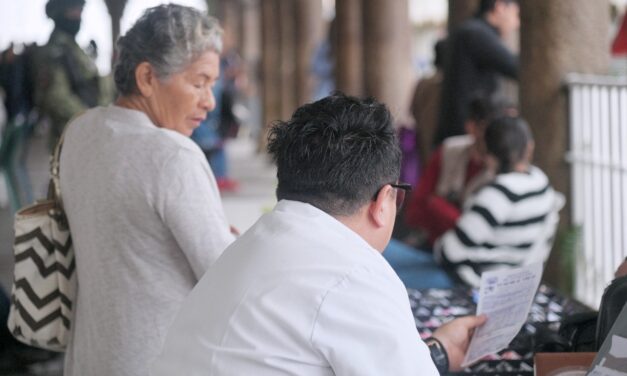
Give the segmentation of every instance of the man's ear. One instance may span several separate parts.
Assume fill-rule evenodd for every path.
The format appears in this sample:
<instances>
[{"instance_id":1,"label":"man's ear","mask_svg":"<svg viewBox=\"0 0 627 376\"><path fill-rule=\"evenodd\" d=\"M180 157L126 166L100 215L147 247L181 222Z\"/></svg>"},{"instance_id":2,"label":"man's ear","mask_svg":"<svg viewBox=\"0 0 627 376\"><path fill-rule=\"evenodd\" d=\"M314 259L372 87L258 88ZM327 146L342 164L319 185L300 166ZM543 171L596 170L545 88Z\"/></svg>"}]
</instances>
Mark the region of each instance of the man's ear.
<instances>
[{"instance_id":1,"label":"man's ear","mask_svg":"<svg viewBox=\"0 0 627 376\"><path fill-rule=\"evenodd\" d=\"M142 62L136 67L135 72L135 78L137 87L141 95L145 97L149 97L152 96L156 79L157 79L153 68L150 63L146 62Z\"/></svg>"},{"instance_id":2,"label":"man's ear","mask_svg":"<svg viewBox=\"0 0 627 376\"><path fill-rule=\"evenodd\" d=\"M395 209L396 201L392 199L393 194L392 190L395 188L388 184L381 188L376 197L371 203L369 209L369 215L374 224L378 227L382 227L386 225L390 217L389 212Z\"/></svg>"}]
</instances>

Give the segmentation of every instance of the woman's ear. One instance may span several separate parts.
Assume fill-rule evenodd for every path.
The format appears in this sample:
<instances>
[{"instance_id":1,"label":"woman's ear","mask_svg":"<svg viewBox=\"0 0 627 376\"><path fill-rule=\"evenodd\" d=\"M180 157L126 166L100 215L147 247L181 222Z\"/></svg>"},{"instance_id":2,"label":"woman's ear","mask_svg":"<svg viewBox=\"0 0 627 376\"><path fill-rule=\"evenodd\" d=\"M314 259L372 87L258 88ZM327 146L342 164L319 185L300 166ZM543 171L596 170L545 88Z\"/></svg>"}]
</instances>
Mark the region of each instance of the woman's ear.
<instances>
[{"instance_id":1,"label":"woman's ear","mask_svg":"<svg viewBox=\"0 0 627 376\"><path fill-rule=\"evenodd\" d=\"M136 67L135 72L135 78L137 87L141 95L145 97L151 97L154 91L154 85L156 80L156 76L153 68L150 63L146 62L142 62Z\"/></svg>"}]
</instances>

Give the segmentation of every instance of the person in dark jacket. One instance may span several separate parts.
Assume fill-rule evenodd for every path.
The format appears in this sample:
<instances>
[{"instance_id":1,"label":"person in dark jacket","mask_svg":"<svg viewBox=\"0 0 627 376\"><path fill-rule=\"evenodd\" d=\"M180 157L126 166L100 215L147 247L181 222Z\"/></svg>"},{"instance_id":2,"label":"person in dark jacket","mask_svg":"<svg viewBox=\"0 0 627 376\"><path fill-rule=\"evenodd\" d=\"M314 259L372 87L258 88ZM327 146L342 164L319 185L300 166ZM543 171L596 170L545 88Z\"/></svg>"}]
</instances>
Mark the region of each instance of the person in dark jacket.
<instances>
[{"instance_id":1,"label":"person in dark jacket","mask_svg":"<svg viewBox=\"0 0 627 376\"><path fill-rule=\"evenodd\" d=\"M445 139L451 136L464 134L464 122L467 117L469 103L472 97L476 96L491 97L497 89L497 77L501 75L511 78L516 79L518 74L518 58L505 46L503 39L518 29L520 23L518 0L481 0L477 16L464 22L450 34L446 46L446 57L438 126L434 142L437 146Z\"/></svg>"},{"instance_id":2,"label":"person in dark jacket","mask_svg":"<svg viewBox=\"0 0 627 376\"><path fill-rule=\"evenodd\" d=\"M75 38L81 26L83 8L86 0L48 0L46 7L46 15L54 21L55 26L46 45L40 50L35 58L36 69L34 73L36 77L35 103L39 108L42 114L48 117L51 123L51 131L50 148L54 148L67 122L74 116L89 108L110 103L112 99L112 93L107 88L107 81L101 77L93 60L77 43Z\"/></svg>"}]
</instances>

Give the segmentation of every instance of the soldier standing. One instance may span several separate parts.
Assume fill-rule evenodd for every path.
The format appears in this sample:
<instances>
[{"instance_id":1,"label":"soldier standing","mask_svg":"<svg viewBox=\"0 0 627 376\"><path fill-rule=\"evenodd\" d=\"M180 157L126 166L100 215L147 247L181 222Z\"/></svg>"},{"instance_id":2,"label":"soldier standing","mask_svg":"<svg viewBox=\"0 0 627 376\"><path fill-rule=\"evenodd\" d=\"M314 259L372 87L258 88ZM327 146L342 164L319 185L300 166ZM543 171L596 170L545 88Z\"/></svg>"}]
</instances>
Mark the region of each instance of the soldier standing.
<instances>
[{"instance_id":1,"label":"soldier standing","mask_svg":"<svg viewBox=\"0 0 627 376\"><path fill-rule=\"evenodd\" d=\"M105 104L110 98L103 82L93 61L74 40L80 28L84 0L49 0L46 6L46 15L54 21L55 26L48 42L38 54L36 68L37 86L35 100L42 114L48 117L51 123L51 145L54 146L66 123L75 115L88 108L101 104Z\"/></svg>"}]
</instances>

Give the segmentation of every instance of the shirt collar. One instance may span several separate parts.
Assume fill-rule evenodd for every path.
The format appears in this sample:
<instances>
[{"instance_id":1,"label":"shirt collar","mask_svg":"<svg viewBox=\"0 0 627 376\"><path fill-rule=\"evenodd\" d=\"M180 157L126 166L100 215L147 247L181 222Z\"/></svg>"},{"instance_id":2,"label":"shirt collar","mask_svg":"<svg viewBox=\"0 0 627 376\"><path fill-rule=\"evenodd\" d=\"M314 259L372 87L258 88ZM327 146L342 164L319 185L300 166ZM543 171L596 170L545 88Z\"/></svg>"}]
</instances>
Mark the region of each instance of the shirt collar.
<instances>
[{"instance_id":1,"label":"shirt collar","mask_svg":"<svg viewBox=\"0 0 627 376\"><path fill-rule=\"evenodd\" d=\"M358 234L334 217L312 205L304 202L284 199L279 201L275 207L274 211L290 213L309 218L318 224L323 224L328 228L320 228L312 229L312 231L330 231L340 235L345 241L350 242L357 248L363 249L367 249L380 255L380 252L375 249Z\"/></svg>"}]
</instances>

